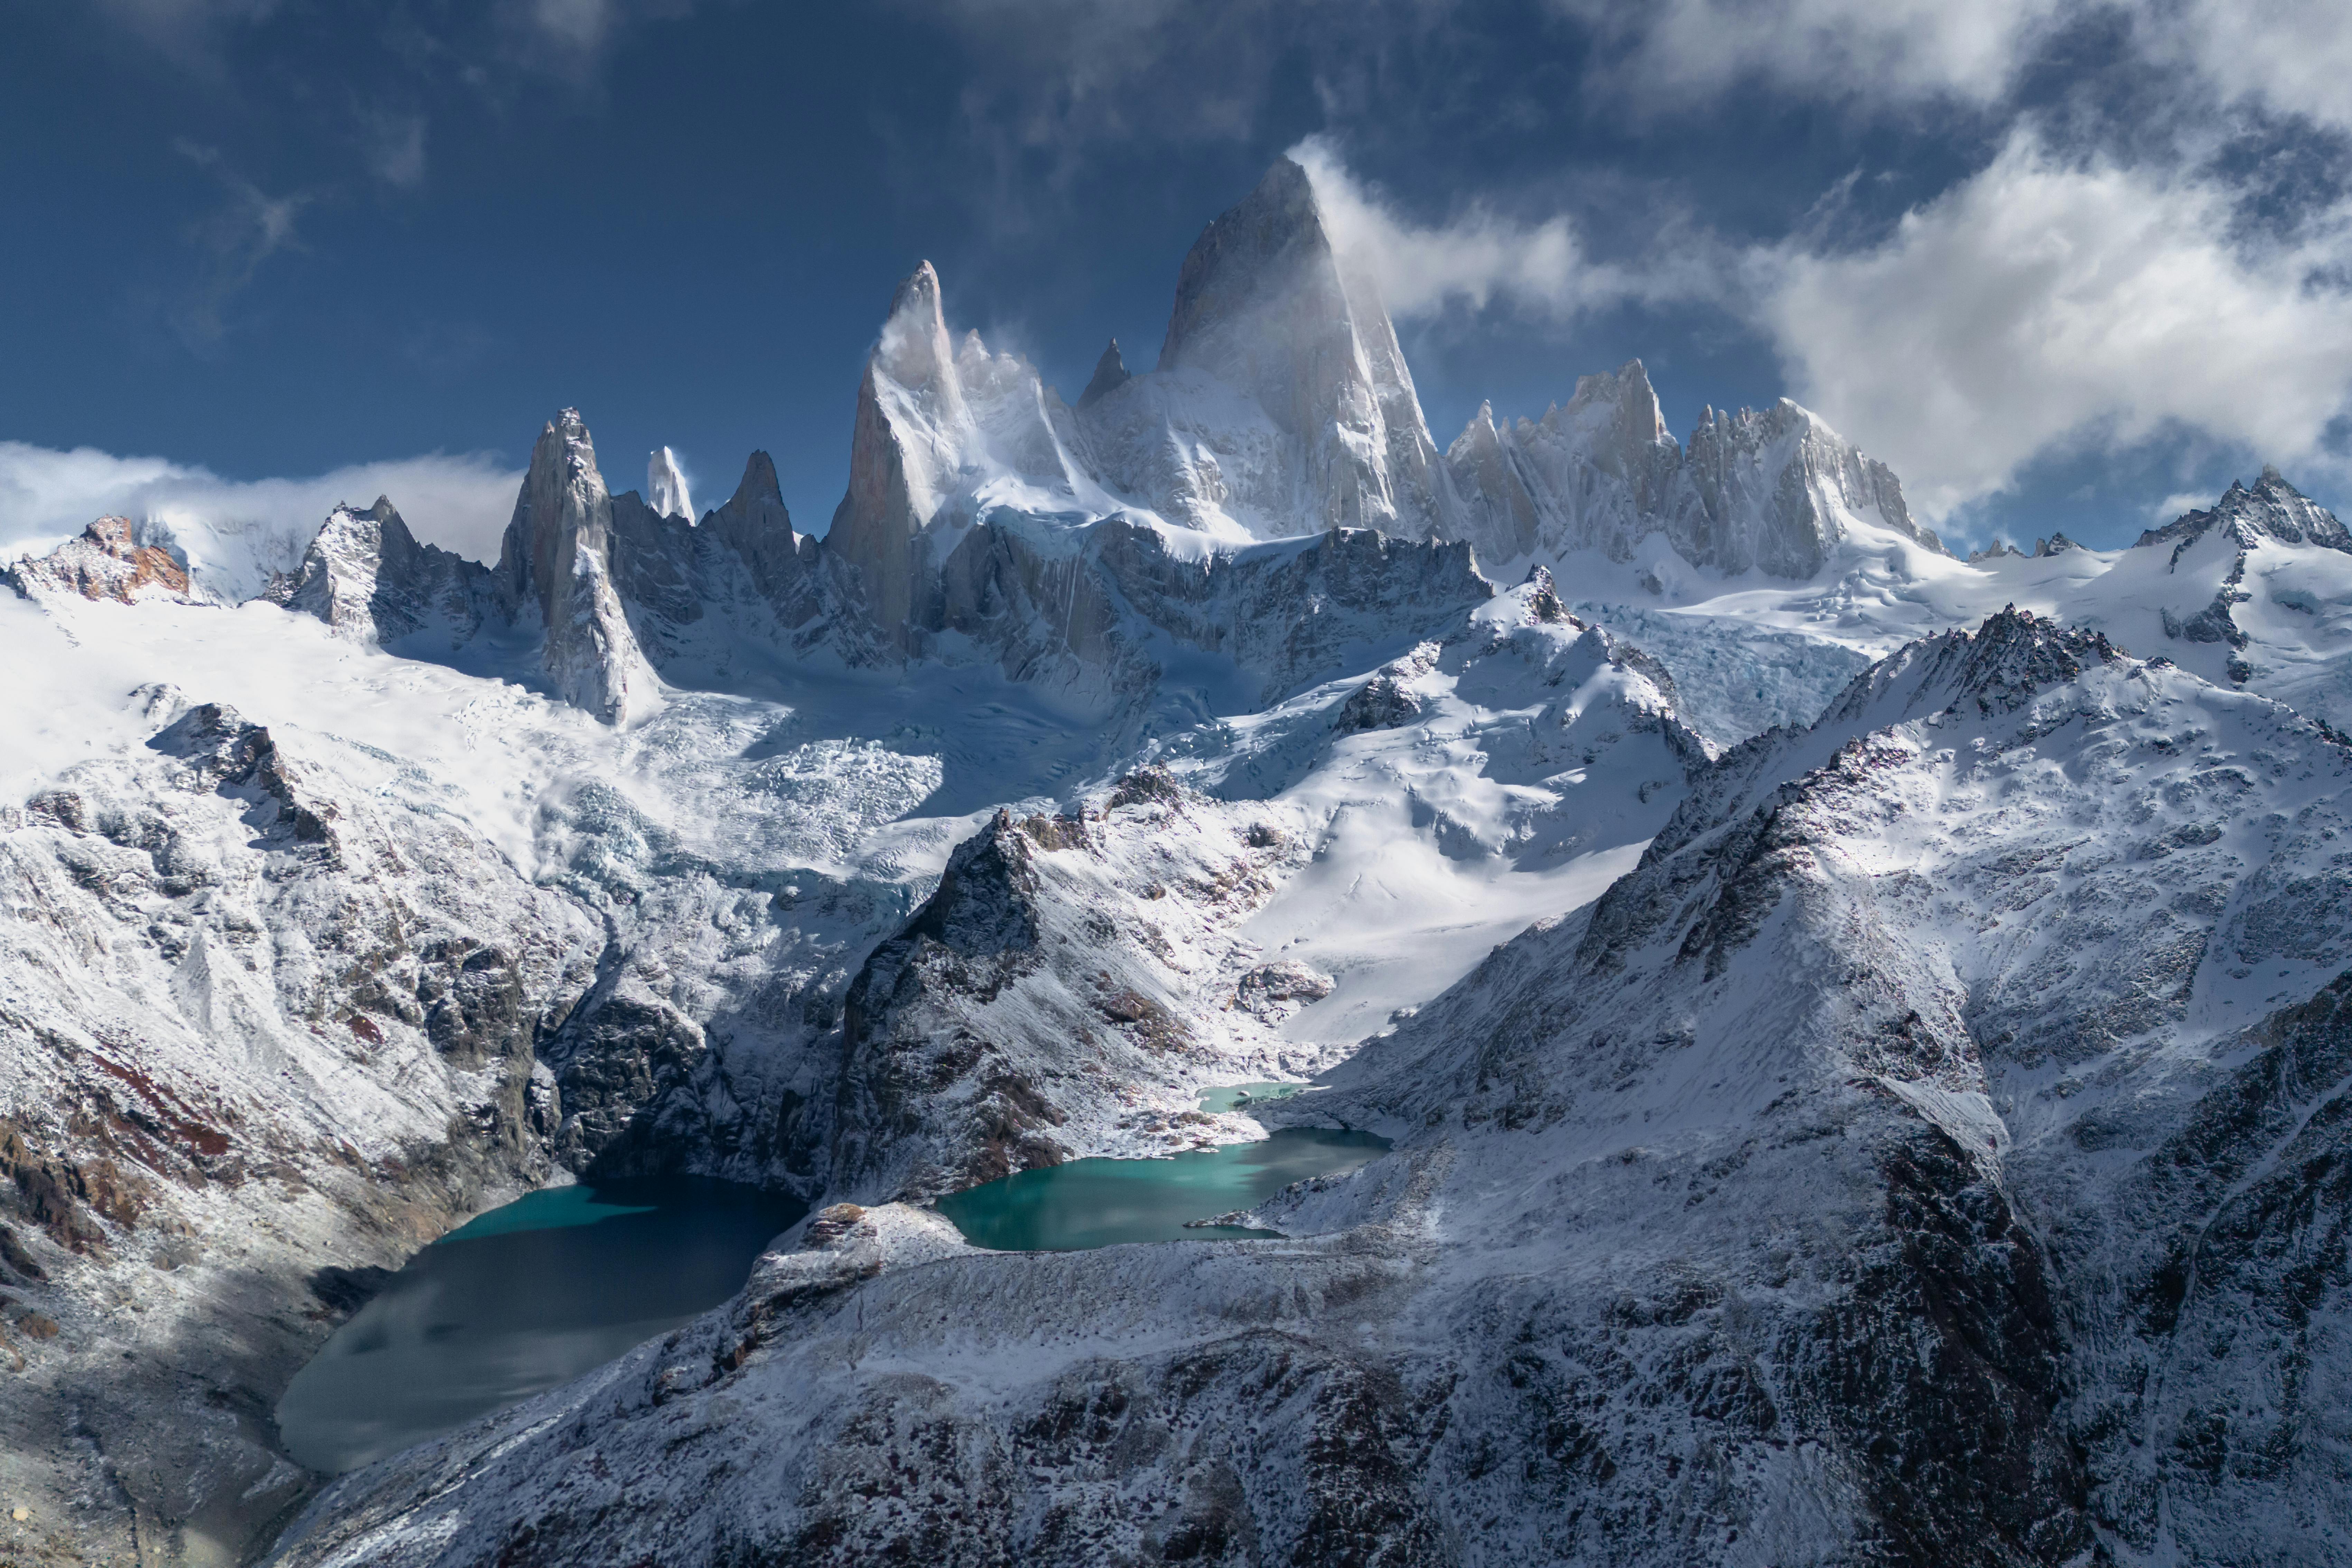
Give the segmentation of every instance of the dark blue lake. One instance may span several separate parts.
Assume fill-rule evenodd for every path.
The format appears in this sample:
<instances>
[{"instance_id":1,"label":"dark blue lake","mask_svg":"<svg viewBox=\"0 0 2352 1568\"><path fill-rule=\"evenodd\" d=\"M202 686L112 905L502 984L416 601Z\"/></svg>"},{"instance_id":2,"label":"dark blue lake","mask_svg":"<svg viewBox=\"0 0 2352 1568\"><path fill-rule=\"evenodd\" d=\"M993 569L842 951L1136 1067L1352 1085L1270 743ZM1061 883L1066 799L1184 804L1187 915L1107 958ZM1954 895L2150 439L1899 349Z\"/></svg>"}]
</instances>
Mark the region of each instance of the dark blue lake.
<instances>
[{"instance_id":1,"label":"dark blue lake","mask_svg":"<svg viewBox=\"0 0 2352 1568\"><path fill-rule=\"evenodd\" d=\"M542 1191L478 1216L423 1250L334 1334L289 1385L276 1412L286 1448L298 1461L331 1475L363 1465L580 1375L734 1295L763 1246L805 1212L796 1200L742 1185L697 1178L659 1178L589 1183Z\"/></svg>"}]
</instances>

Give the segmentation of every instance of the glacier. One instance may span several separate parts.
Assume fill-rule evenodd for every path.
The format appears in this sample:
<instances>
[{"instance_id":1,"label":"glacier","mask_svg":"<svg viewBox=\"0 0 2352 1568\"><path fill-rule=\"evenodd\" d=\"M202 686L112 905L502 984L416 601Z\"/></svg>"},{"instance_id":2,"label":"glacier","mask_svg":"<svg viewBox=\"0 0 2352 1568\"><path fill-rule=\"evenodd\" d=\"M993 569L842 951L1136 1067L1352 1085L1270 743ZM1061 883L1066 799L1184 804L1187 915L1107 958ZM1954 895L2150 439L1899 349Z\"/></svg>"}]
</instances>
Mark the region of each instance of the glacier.
<instances>
[{"instance_id":1,"label":"glacier","mask_svg":"<svg viewBox=\"0 0 2352 1568\"><path fill-rule=\"evenodd\" d=\"M541 427L495 562L422 543L391 498L336 508L307 540L205 543L188 521L116 517L0 574L0 1491L26 1500L6 1548L29 1560L319 1563L2016 1563L2342 1562L2347 1053L2352 534L2273 469L2117 552L2053 542L1959 560L1908 512L1897 478L1797 405L1706 414L1677 441L1637 361L1531 419L1480 413L1441 449L1370 275L1332 244L1304 173L1286 160L1192 247L1151 369L1108 344L1076 403L951 319L928 263L895 289L856 392L846 492L822 535L795 526L765 452L699 517L669 447L614 495L576 408ZM757 1182L814 1203L728 1305L579 1381L330 1484L277 1449L275 1393L387 1270L474 1212L577 1174L659 1172ZM1000 1255L969 1247L930 1204L1013 1169L1202 1148L1315 1121L1378 1130L1396 1146L1357 1173L1300 1183L1250 1216L1282 1239ZM1269 1079L1319 1092L1204 1112L1203 1089Z\"/></svg>"}]
</instances>

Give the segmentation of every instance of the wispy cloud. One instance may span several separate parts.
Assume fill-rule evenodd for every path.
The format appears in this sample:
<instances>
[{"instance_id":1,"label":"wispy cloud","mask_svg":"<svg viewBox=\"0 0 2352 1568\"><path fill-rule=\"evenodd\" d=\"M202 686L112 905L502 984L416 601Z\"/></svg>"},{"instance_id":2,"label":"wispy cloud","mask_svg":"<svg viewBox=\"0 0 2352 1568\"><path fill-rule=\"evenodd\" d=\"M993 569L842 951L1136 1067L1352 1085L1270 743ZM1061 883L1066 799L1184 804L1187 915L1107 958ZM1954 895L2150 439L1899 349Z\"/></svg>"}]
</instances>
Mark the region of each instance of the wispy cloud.
<instances>
[{"instance_id":1,"label":"wispy cloud","mask_svg":"<svg viewBox=\"0 0 2352 1568\"><path fill-rule=\"evenodd\" d=\"M1680 247L1638 267L1592 261L1569 216L1558 214L1531 222L1507 216L1475 200L1441 225L1422 224L1401 213L1381 190L1352 174L1331 140L1314 136L1291 148L1288 154L1307 171L1335 247L1375 277L1391 313L1406 318L1429 316L1458 304L1476 311L1496 304L1528 313L1566 319L1582 310L1637 301L1653 303L1720 294L1719 270L1708 263L1708 246L1685 235Z\"/></svg>"},{"instance_id":2,"label":"wispy cloud","mask_svg":"<svg viewBox=\"0 0 2352 1568\"><path fill-rule=\"evenodd\" d=\"M265 21L279 10L279 0L94 0L94 13L153 49L184 71L202 78L218 78L226 68L222 47L228 34L237 26Z\"/></svg>"},{"instance_id":3,"label":"wispy cloud","mask_svg":"<svg viewBox=\"0 0 2352 1568\"><path fill-rule=\"evenodd\" d=\"M376 110L363 114L364 138L370 172L383 184L401 190L413 190L423 184L426 169L425 142L428 120L422 114L403 114Z\"/></svg>"},{"instance_id":4,"label":"wispy cloud","mask_svg":"<svg viewBox=\"0 0 2352 1568\"><path fill-rule=\"evenodd\" d=\"M193 226L189 236L205 254L206 261L181 304L174 321L187 345L202 350L217 343L227 332L226 311L236 297L253 281L263 262L282 250L300 247L295 222L302 208L317 199L316 193L299 191L274 197L227 165L218 149L182 139L173 144L178 153L215 174L227 195L226 202Z\"/></svg>"},{"instance_id":5,"label":"wispy cloud","mask_svg":"<svg viewBox=\"0 0 2352 1568\"><path fill-rule=\"evenodd\" d=\"M1633 7L1612 0L1552 0L1557 10L1590 26L1607 47L1601 69L1640 89L1690 100L1749 79L1829 99L1939 95L1979 102L2004 95L2030 52L2069 15L2088 8L2075 0L1664 0Z\"/></svg>"},{"instance_id":6,"label":"wispy cloud","mask_svg":"<svg viewBox=\"0 0 2352 1568\"><path fill-rule=\"evenodd\" d=\"M623 33L630 27L648 22L681 19L694 13L697 0L503 0L497 12L508 42L507 55L520 64L587 86L595 81Z\"/></svg>"}]
</instances>

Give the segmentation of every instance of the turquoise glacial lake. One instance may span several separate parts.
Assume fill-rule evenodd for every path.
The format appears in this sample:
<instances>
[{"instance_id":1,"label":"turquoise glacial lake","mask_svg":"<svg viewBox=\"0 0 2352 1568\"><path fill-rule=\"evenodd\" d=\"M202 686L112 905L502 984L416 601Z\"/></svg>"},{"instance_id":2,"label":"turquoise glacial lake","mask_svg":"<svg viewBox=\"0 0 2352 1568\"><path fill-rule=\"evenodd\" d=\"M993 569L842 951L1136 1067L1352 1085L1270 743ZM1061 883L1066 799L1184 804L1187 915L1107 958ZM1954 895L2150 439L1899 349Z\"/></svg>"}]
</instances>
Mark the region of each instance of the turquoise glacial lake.
<instances>
[{"instance_id":1,"label":"turquoise glacial lake","mask_svg":"<svg viewBox=\"0 0 2352 1568\"><path fill-rule=\"evenodd\" d=\"M940 1199L936 1206L972 1245L997 1250L1076 1250L1131 1242L1265 1237L1279 1233L1233 1226L1192 1226L1189 1222L1255 1206L1297 1181L1316 1175L1347 1173L1368 1163L1389 1147L1389 1141L1366 1131L1294 1127L1278 1131L1265 1140L1151 1159L1084 1159L1015 1173Z\"/></svg>"},{"instance_id":2,"label":"turquoise glacial lake","mask_svg":"<svg viewBox=\"0 0 2352 1568\"><path fill-rule=\"evenodd\" d=\"M538 1192L478 1216L422 1250L341 1327L294 1379L276 1410L282 1442L294 1459L314 1469L335 1475L388 1456L588 1372L733 1296L765 1245L806 1212L796 1199L700 1177L590 1182Z\"/></svg>"}]
</instances>

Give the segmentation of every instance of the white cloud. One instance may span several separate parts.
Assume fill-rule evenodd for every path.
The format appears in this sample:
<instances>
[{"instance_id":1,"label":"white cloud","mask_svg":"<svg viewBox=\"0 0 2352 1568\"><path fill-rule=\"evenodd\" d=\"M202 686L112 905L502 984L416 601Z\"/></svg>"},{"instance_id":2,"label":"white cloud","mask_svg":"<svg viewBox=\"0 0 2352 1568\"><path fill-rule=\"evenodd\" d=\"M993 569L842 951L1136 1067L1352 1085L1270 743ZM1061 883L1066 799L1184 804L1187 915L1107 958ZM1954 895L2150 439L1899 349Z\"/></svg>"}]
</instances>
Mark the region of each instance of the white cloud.
<instances>
[{"instance_id":1,"label":"white cloud","mask_svg":"<svg viewBox=\"0 0 2352 1568\"><path fill-rule=\"evenodd\" d=\"M2340 129L2352 129L2352 8L2336 0L2168 0L2139 5L2134 31L2142 50L2153 58L2201 73L2229 100L2259 102L2281 113L2301 115Z\"/></svg>"},{"instance_id":2,"label":"white cloud","mask_svg":"<svg viewBox=\"0 0 2352 1568\"><path fill-rule=\"evenodd\" d=\"M1643 84L1688 97L1754 79L1835 98L1939 95L1982 102L2002 97L2032 48L2067 16L2084 9L2076 0L1671 0L1633 7L1613 0L1554 0L1559 10L1590 25L1623 51L1611 68L1625 65Z\"/></svg>"},{"instance_id":3,"label":"white cloud","mask_svg":"<svg viewBox=\"0 0 2352 1568\"><path fill-rule=\"evenodd\" d=\"M220 33L234 26L265 21L278 9L278 0L98 0L93 9L187 67L205 70L218 65L210 53Z\"/></svg>"},{"instance_id":4,"label":"white cloud","mask_svg":"<svg viewBox=\"0 0 2352 1568\"><path fill-rule=\"evenodd\" d=\"M1599 71L1684 102L1747 80L1821 98L1901 103L1936 97L1987 106L2006 99L2021 71L2061 30L2075 23L2123 25L2136 57L2199 79L2224 102L2252 103L2340 129L2352 129L2352 8L2339 0L1660 0L1638 7L1614 0L1552 0L1558 10L1584 23L1612 47Z\"/></svg>"},{"instance_id":5,"label":"white cloud","mask_svg":"<svg viewBox=\"0 0 2352 1568\"><path fill-rule=\"evenodd\" d=\"M1497 302L1534 313L1567 317L1582 310L1636 300L1658 300L1716 292L1711 278L1698 263L1632 268L1590 262L1568 217L1556 216L1534 225L1506 217L1483 205L1472 205L1441 227L1418 225L1396 213L1376 190L1353 177L1330 142L1312 136L1287 153L1307 171L1334 247L1352 261L1370 268L1392 315L1425 317L1457 302L1477 310Z\"/></svg>"},{"instance_id":6,"label":"white cloud","mask_svg":"<svg viewBox=\"0 0 2352 1568\"><path fill-rule=\"evenodd\" d=\"M489 454L435 455L349 466L314 478L230 480L204 468L158 458L121 457L88 447L60 450L0 440L0 556L44 552L100 515L124 515L167 531L214 591L235 599L265 586L268 571L290 569L329 511L341 501L363 507L388 494L417 537L475 559L493 560L523 477Z\"/></svg>"},{"instance_id":7,"label":"white cloud","mask_svg":"<svg viewBox=\"0 0 2352 1568\"><path fill-rule=\"evenodd\" d=\"M2345 260L2347 213L2314 215L2298 241L2250 247L2231 238L2231 192L2192 174L2060 159L2021 127L1990 166L1907 215L1882 245L1860 251L1827 254L1793 242L1750 257L1759 319L1775 340L1798 398L1902 474L1906 490L1929 517L2005 487L2035 455L2074 443L2120 449L2186 427L2284 464L2312 461L2352 387L2352 298L2325 277Z\"/></svg>"}]
</instances>

